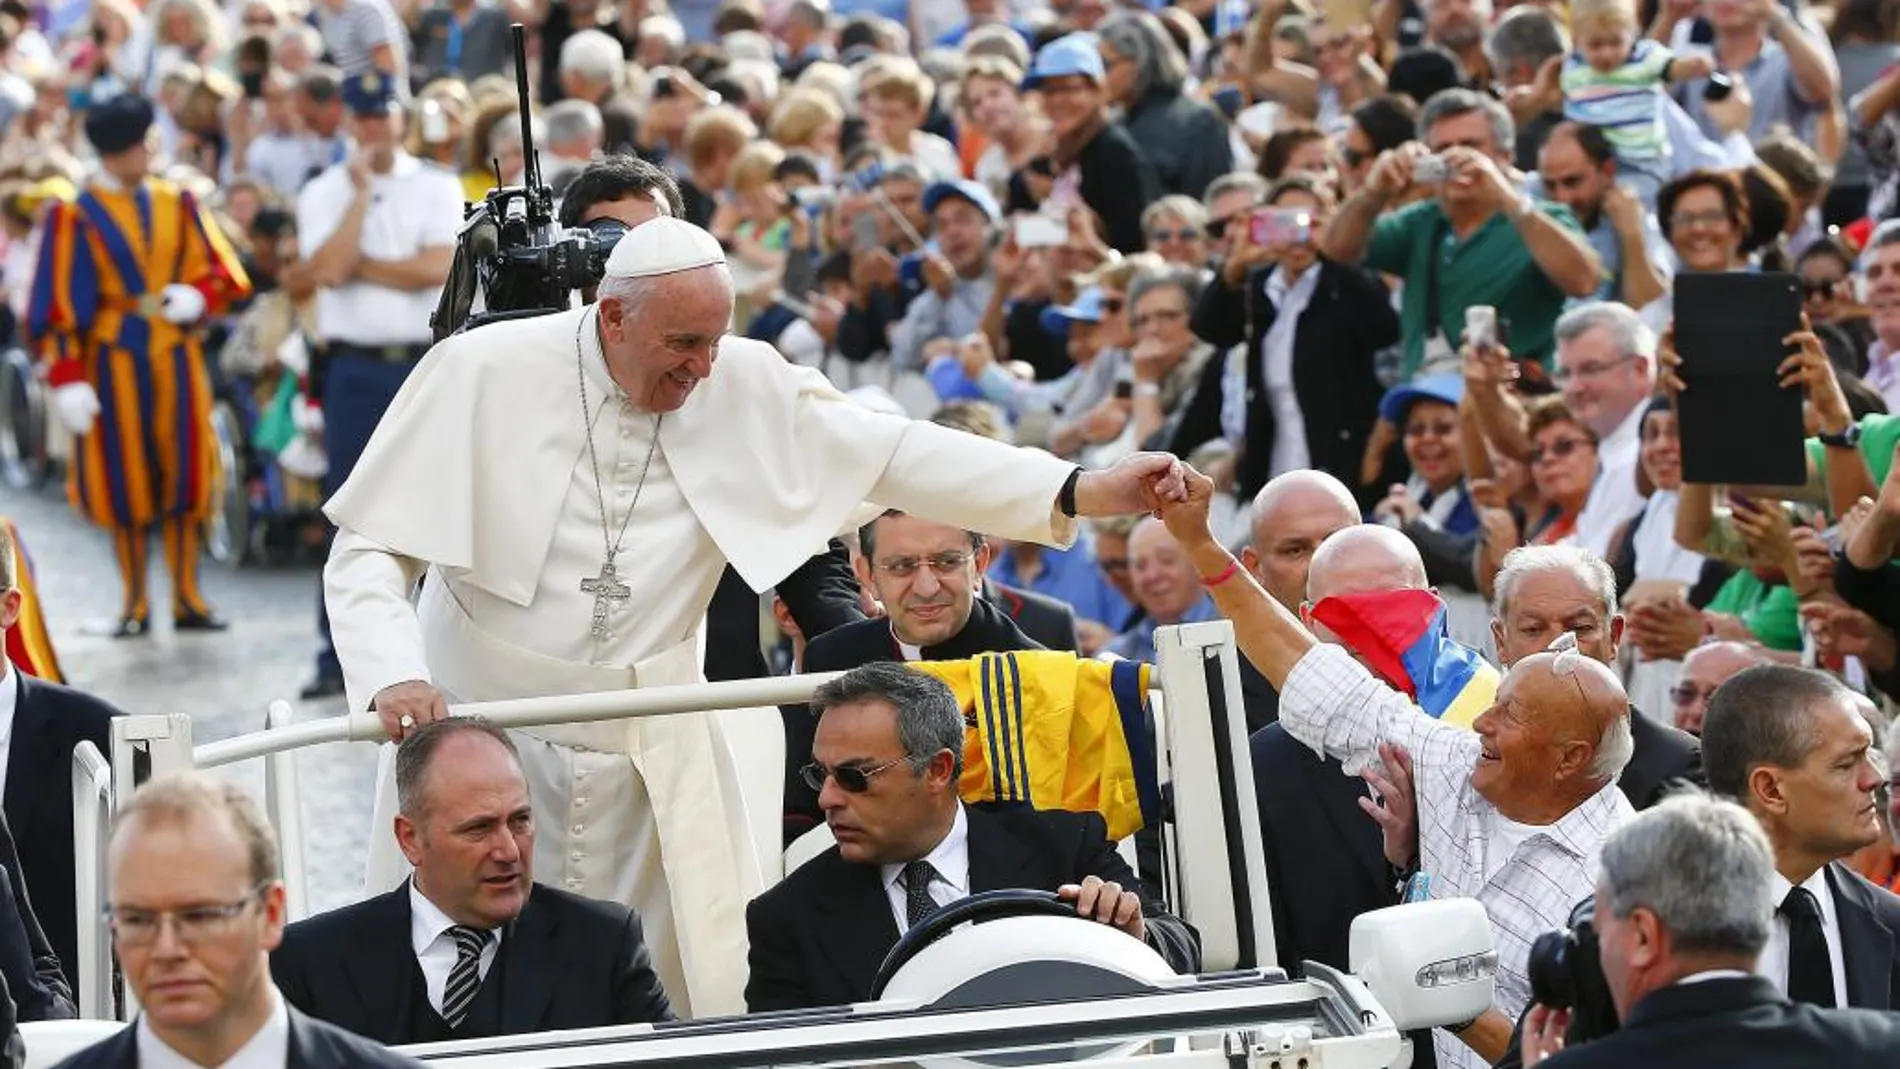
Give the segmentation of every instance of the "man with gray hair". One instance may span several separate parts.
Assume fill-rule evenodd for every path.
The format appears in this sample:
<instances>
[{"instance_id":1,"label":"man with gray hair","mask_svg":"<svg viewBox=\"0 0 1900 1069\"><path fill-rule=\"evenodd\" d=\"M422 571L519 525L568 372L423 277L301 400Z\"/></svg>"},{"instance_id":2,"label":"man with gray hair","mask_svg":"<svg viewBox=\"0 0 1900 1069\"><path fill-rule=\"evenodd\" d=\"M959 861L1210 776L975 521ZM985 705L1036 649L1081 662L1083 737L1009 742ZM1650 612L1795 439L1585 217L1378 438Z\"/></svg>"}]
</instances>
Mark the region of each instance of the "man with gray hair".
<instances>
[{"instance_id":1,"label":"man with gray hair","mask_svg":"<svg viewBox=\"0 0 1900 1069\"><path fill-rule=\"evenodd\" d=\"M1214 489L1210 480L1189 470L1187 502L1163 504L1162 519L1181 542L1224 616L1233 621L1241 649L1281 696L1279 721L1288 733L1357 774L1389 744L1406 748L1415 770L1420 870L1430 874L1431 898L1473 897L1484 904L1494 929L1500 965L1493 1006L1471 1022L1433 1035L1440 1067L1486 1067L1505 1054L1514 1019L1529 1001L1528 955L1532 939L1567 920L1577 889L1587 883L1604 837L1633 813L1615 782L1631 753L1629 704L1610 669L1571 649L1531 654L1510 667L1491 704L1465 729L1435 718L1340 647L1323 643L1254 581L1208 530L1206 507ZM1328 549L1322 544L1313 566L1317 570ZM1352 527L1332 539L1351 538Z\"/></svg>"},{"instance_id":2,"label":"man with gray hair","mask_svg":"<svg viewBox=\"0 0 1900 1069\"><path fill-rule=\"evenodd\" d=\"M544 181L560 195L575 175L587 166L602 150L604 133L603 120L598 106L587 100L568 99L556 102L548 107L542 115L543 133L542 141Z\"/></svg>"},{"instance_id":3,"label":"man with gray hair","mask_svg":"<svg viewBox=\"0 0 1900 1069\"><path fill-rule=\"evenodd\" d=\"M1183 974L1199 968L1198 937L1148 892L1116 851L1100 814L965 805L958 796L965 742L964 713L947 683L899 664L881 661L854 669L816 689L811 706L819 722L803 777L815 791L837 844L801 866L749 905L745 914L750 948L746 1003L750 1012L844 1004L866 1000L877 969L899 936L945 905L983 891L1011 888L1052 889L1075 904L1077 913L1145 941Z\"/></svg>"},{"instance_id":4,"label":"man with gray hair","mask_svg":"<svg viewBox=\"0 0 1900 1069\"><path fill-rule=\"evenodd\" d=\"M1491 69L1493 83L1509 90L1534 86L1539 70L1548 60L1569 51L1564 30L1556 15L1542 5L1524 4L1506 11L1492 26L1482 46ZM1515 163L1520 171L1531 172L1546 136L1562 119L1561 100L1538 100L1536 94L1521 95L1507 92L1506 99L1512 102L1516 130ZM1517 103L1520 99L1533 105L1548 104L1548 110L1536 111Z\"/></svg>"},{"instance_id":5,"label":"man with gray hair","mask_svg":"<svg viewBox=\"0 0 1900 1069\"><path fill-rule=\"evenodd\" d=\"M1625 824L1603 845L1593 918L1602 970L1622 1024L1617 1031L1565 1050L1563 1039L1569 1013L1535 1006L1525 1022L1522 1064L1547 1069L1623 1069L1630 1066L1891 1066L1900 1047L1900 1016L1857 1010L1822 1009L1787 1000L1763 977L1749 974L1770 938L1774 873L1769 843L1745 809L1694 792L1672 798Z\"/></svg>"},{"instance_id":6,"label":"man with gray hair","mask_svg":"<svg viewBox=\"0 0 1900 1069\"><path fill-rule=\"evenodd\" d=\"M1868 385L1880 392L1890 411L1900 412L1900 220L1888 219L1875 229L1860 260L1859 270L1866 280L1871 323L1876 336L1868 351L1868 369L1864 379Z\"/></svg>"},{"instance_id":7,"label":"man with gray hair","mask_svg":"<svg viewBox=\"0 0 1900 1069\"><path fill-rule=\"evenodd\" d=\"M1607 557L1617 530L1642 508L1644 500L1635 478L1641 445L1641 425L1656 381L1656 337L1632 308L1619 302L1593 301L1567 310L1555 321L1556 365L1552 378L1562 391L1567 410L1597 436L1599 469L1570 541L1599 557ZM1529 462L1531 449L1525 414L1512 389L1501 376L1468 383L1467 390L1487 439L1508 455Z\"/></svg>"},{"instance_id":8,"label":"man with gray hair","mask_svg":"<svg viewBox=\"0 0 1900 1069\"><path fill-rule=\"evenodd\" d=\"M1573 633L1579 652L1614 670L1625 623L1618 610L1614 572L1603 559L1573 546L1518 547L1507 555L1495 582L1492 634L1501 665L1507 666L1548 648L1557 635ZM1694 738L1632 708L1631 724L1634 752L1618 783L1633 806L1640 810L1655 804L1677 782L1700 783L1702 774L1700 752Z\"/></svg>"},{"instance_id":9,"label":"man with gray hair","mask_svg":"<svg viewBox=\"0 0 1900 1069\"><path fill-rule=\"evenodd\" d=\"M1342 204L1322 238L1322 251L1330 260L1399 275L1405 279L1401 323L1406 345L1401 375L1409 379L1422 370L1455 370L1467 307L1490 306L1511 327L1511 345L1517 357L1547 361L1552 345L1552 327L1567 298L1588 296L1597 288L1600 264L1572 213L1561 205L1535 200L1508 177L1514 145L1513 122L1502 104L1463 88L1437 92L1426 104L1419 120L1419 141L1381 154L1362 188ZM1388 212L1415 190L1427 185L1437 194Z\"/></svg>"},{"instance_id":10,"label":"man with gray hair","mask_svg":"<svg viewBox=\"0 0 1900 1069\"><path fill-rule=\"evenodd\" d=\"M1793 1001L1829 1006L1900 1009L1900 955L1894 940L1900 929L1900 897L1861 878L1844 860L1883 837L1876 792L1885 776L1857 695L1829 674L1785 665L1765 665L1747 669L1728 680L1711 698L1703 727L1704 756L1711 789L1744 805L1764 829L1773 851L1775 872L1770 879L1775 917L1756 971Z\"/></svg>"},{"instance_id":11,"label":"man with gray hair","mask_svg":"<svg viewBox=\"0 0 1900 1069\"><path fill-rule=\"evenodd\" d=\"M562 97L593 103L599 110L603 125L603 145L608 152L631 152L637 140L639 112L625 94L625 60L621 43L604 31L591 28L576 32L562 43L559 55L558 74Z\"/></svg>"}]
</instances>

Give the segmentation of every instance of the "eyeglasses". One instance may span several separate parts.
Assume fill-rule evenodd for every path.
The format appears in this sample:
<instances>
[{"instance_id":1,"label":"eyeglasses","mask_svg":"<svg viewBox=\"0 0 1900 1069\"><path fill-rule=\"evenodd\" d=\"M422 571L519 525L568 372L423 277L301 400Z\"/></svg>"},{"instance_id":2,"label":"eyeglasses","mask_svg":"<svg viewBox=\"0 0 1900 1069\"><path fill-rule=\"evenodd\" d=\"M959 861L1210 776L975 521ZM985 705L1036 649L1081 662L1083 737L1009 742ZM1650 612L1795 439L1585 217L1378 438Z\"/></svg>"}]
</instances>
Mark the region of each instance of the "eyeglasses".
<instances>
[{"instance_id":1,"label":"eyeglasses","mask_svg":"<svg viewBox=\"0 0 1900 1069\"><path fill-rule=\"evenodd\" d=\"M849 793L862 793L869 789L871 778L907 760L905 757L898 757L883 764L868 768L860 765L843 765L829 769L816 761L801 767L800 775L805 784L815 791L822 791L828 779L835 779L841 788Z\"/></svg>"},{"instance_id":2,"label":"eyeglasses","mask_svg":"<svg viewBox=\"0 0 1900 1069\"><path fill-rule=\"evenodd\" d=\"M1372 157L1372 153L1362 152L1349 145L1342 145L1339 150L1342 162L1349 168L1356 168Z\"/></svg>"},{"instance_id":3,"label":"eyeglasses","mask_svg":"<svg viewBox=\"0 0 1900 1069\"><path fill-rule=\"evenodd\" d=\"M1147 232L1147 239L1150 244L1157 244L1172 241L1186 242L1202 239L1203 231L1189 227L1183 227L1176 229L1157 229Z\"/></svg>"},{"instance_id":4,"label":"eyeglasses","mask_svg":"<svg viewBox=\"0 0 1900 1069\"><path fill-rule=\"evenodd\" d=\"M901 579L913 576L923 567L927 566L939 577L954 575L970 563L974 555L968 551L950 551L925 558L913 557L894 558L879 562L876 566L878 570L892 577Z\"/></svg>"},{"instance_id":5,"label":"eyeglasses","mask_svg":"<svg viewBox=\"0 0 1900 1069\"><path fill-rule=\"evenodd\" d=\"M1144 328L1152 324L1158 325L1163 322L1172 322L1185 319L1187 315L1186 309L1159 309L1137 316L1132 324L1138 329Z\"/></svg>"},{"instance_id":6,"label":"eyeglasses","mask_svg":"<svg viewBox=\"0 0 1900 1069\"><path fill-rule=\"evenodd\" d=\"M1128 572L1130 567L1130 560L1125 557L1098 557L1097 564L1100 570L1109 574L1124 574Z\"/></svg>"},{"instance_id":7,"label":"eyeglasses","mask_svg":"<svg viewBox=\"0 0 1900 1069\"><path fill-rule=\"evenodd\" d=\"M1583 658L1579 650L1578 640L1574 631L1565 631L1556 637L1545 649L1556 654L1549 668L1555 676L1569 677L1578 690L1579 696L1586 706L1590 703L1581 680L1576 678L1576 673Z\"/></svg>"},{"instance_id":8,"label":"eyeglasses","mask_svg":"<svg viewBox=\"0 0 1900 1069\"><path fill-rule=\"evenodd\" d=\"M1112 315L1119 315L1123 310L1125 306L1125 301L1121 298L1105 297L1102 301L1102 307L1105 313Z\"/></svg>"},{"instance_id":9,"label":"eyeglasses","mask_svg":"<svg viewBox=\"0 0 1900 1069\"><path fill-rule=\"evenodd\" d=\"M1530 464L1534 466L1540 464L1546 459L1559 459L1568 457L1579 448L1587 446L1594 446L1595 443L1586 438L1576 437L1559 438L1548 446L1537 446L1531 450L1529 458Z\"/></svg>"},{"instance_id":10,"label":"eyeglasses","mask_svg":"<svg viewBox=\"0 0 1900 1069\"><path fill-rule=\"evenodd\" d=\"M1636 354L1626 354L1611 360L1587 362L1572 368L1559 367L1551 376L1553 382L1560 387L1574 380L1583 379L1596 379L1617 367L1637 359Z\"/></svg>"},{"instance_id":11,"label":"eyeglasses","mask_svg":"<svg viewBox=\"0 0 1900 1069\"><path fill-rule=\"evenodd\" d=\"M1668 693L1673 703L1680 708L1703 703L1710 699L1715 692L1716 687L1700 688L1691 683L1684 682L1671 686Z\"/></svg>"},{"instance_id":12,"label":"eyeglasses","mask_svg":"<svg viewBox=\"0 0 1900 1069\"><path fill-rule=\"evenodd\" d=\"M1455 420L1440 420L1438 421L1425 421L1409 424L1404 428L1404 436L1408 438L1416 438L1429 436L1446 437L1453 435L1459 428Z\"/></svg>"},{"instance_id":13,"label":"eyeglasses","mask_svg":"<svg viewBox=\"0 0 1900 1069\"><path fill-rule=\"evenodd\" d=\"M1841 278L1825 279L1807 280L1802 283L1804 293L1807 298L1823 298L1832 296L1837 287L1845 280Z\"/></svg>"},{"instance_id":14,"label":"eyeglasses","mask_svg":"<svg viewBox=\"0 0 1900 1069\"><path fill-rule=\"evenodd\" d=\"M1701 226L1713 227L1723 225L1730 221L1727 212L1718 208L1698 212L1688 211L1673 212L1669 218L1673 230Z\"/></svg>"},{"instance_id":15,"label":"eyeglasses","mask_svg":"<svg viewBox=\"0 0 1900 1069\"><path fill-rule=\"evenodd\" d=\"M106 906L102 914L111 932L121 944L134 947L150 945L158 939L167 917L174 922L176 935L180 941L195 944L227 934L232 924L253 902L257 901L273 881L265 881L253 887L243 898L231 903L199 905L171 911L156 911L124 906Z\"/></svg>"},{"instance_id":16,"label":"eyeglasses","mask_svg":"<svg viewBox=\"0 0 1900 1069\"><path fill-rule=\"evenodd\" d=\"M1228 227L1233 218L1237 218L1237 216L1226 218L1210 219L1206 225L1205 230L1208 237L1214 241L1219 241L1224 239Z\"/></svg>"}]
</instances>

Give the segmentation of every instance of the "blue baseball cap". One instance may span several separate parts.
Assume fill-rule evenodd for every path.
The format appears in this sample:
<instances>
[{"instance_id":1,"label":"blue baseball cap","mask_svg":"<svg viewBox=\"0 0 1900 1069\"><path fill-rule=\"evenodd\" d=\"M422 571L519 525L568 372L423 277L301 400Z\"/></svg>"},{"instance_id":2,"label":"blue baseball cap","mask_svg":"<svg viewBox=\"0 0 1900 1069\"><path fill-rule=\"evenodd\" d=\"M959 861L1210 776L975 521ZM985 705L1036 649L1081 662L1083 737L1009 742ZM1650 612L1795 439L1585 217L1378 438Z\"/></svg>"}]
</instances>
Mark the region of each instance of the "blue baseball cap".
<instances>
[{"instance_id":1,"label":"blue baseball cap","mask_svg":"<svg viewBox=\"0 0 1900 1069\"><path fill-rule=\"evenodd\" d=\"M388 115L397 102L395 82L388 76L374 70L351 75L344 80L341 87L341 95L346 107L352 114L363 117Z\"/></svg>"},{"instance_id":2,"label":"blue baseball cap","mask_svg":"<svg viewBox=\"0 0 1900 1069\"><path fill-rule=\"evenodd\" d=\"M1043 309L1038 318L1039 324L1044 331L1053 335L1066 336L1071 322L1077 321L1098 324L1105 319L1103 291L1100 286L1089 286L1080 292L1072 304L1064 306L1053 305Z\"/></svg>"},{"instance_id":3,"label":"blue baseball cap","mask_svg":"<svg viewBox=\"0 0 1900 1069\"><path fill-rule=\"evenodd\" d=\"M1401 424L1412 406L1420 400L1432 400L1455 406L1459 405L1462 399L1464 383L1461 373L1446 372L1423 376L1412 382L1395 386L1384 395L1379 406L1379 413L1382 418L1396 425Z\"/></svg>"},{"instance_id":4,"label":"blue baseball cap","mask_svg":"<svg viewBox=\"0 0 1900 1069\"><path fill-rule=\"evenodd\" d=\"M1035 54L1021 87L1025 91L1036 89L1043 81L1051 78L1074 75L1086 76L1099 85L1105 81L1106 69L1099 50L1097 35L1086 32L1079 32L1066 35L1047 44Z\"/></svg>"},{"instance_id":5,"label":"blue baseball cap","mask_svg":"<svg viewBox=\"0 0 1900 1069\"><path fill-rule=\"evenodd\" d=\"M924 192L923 205L927 213L933 213L945 199L954 197L962 199L972 204L984 213L989 222L993 224L1001 218L1001 210L992 194L984 184L972 179L961 179L953 181L941 181L931 184Z\"/></svg>"}]
</instances>

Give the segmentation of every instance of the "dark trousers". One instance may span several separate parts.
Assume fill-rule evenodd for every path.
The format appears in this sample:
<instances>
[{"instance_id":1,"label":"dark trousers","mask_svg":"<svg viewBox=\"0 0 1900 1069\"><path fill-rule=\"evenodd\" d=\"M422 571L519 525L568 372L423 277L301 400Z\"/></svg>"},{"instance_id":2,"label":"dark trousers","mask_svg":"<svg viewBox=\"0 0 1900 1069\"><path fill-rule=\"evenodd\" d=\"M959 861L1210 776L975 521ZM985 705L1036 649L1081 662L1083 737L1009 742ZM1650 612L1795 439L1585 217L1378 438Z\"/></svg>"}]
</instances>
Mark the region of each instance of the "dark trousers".
<instances>
[{"instance_id":1,"label":"dark trousers","mask_svg":"<svg viewBox=\"0 0 1900 1069\"><path fill-rule=\"evenodd\" d=\"M328 468L323 487L326 499L337 491L349 477L365 449L374 430L415 365L415 360L392 362L344 343L332 343L326 353L323 386L324 444ZM318 589L317 612L320 647L316 658L319 676L340 677L341 669L332 639L320 580ZM418 358L425 347L417 346Z\"/></svg>"}]
</instances>

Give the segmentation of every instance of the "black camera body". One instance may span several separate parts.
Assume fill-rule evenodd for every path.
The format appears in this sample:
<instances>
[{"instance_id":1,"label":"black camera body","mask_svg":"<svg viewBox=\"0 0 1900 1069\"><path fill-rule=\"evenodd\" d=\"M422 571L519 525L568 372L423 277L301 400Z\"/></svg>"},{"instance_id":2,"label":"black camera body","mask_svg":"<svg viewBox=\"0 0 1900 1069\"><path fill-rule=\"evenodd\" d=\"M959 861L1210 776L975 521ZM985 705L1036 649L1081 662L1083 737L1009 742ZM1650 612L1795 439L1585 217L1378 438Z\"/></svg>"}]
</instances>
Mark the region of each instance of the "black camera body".
<instances>
[{"instance_id":1,"label":"black camera body","mask_svg":"<svg viewBox=\"0 0 1900 1069\"><path fill-rule=\"evenodd\" d=\"M1555 1009L1570 1010L1570 1021L1565 1040L1572 1045L1615 1032L1621 1024L1599 959L1599 942L1594 923L1594 896L1578 903L1571 912L1566 930L1542 933L1533 943L1528 958L1528 974L1533 1002Z\"/></svg>"},{"instance_id":2,"label":"black camera body","mask_svg":"<svg viewBox=\"0 0 1900 1069\"><path fill-rule=\"evenodd\" d=\"M524 27L511 26L525 166L521 185L496 188L480 203L468 205L448 278L430 323L436 340L495 321L537 316L567 310L571 292L597 285L604 276L607 258L626 227L610 219L572 230L560 227L555 217L553 191L542 180L532 135ZM482 311L473 311L478 293L482 299Z\"/></svg>"}]
</instances>

